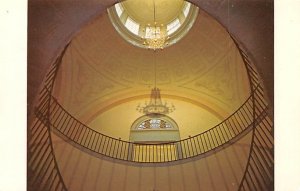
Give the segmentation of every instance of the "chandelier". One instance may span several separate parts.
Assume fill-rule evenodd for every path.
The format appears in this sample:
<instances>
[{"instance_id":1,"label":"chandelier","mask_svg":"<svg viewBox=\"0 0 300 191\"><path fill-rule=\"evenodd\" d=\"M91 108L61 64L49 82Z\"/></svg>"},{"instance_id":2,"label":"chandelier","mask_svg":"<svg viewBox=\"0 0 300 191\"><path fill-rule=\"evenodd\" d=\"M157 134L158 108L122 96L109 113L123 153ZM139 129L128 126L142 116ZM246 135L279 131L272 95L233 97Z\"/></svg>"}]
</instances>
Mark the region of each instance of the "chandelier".
<instances>
[{"instance_id":1,"label":"chandelier","mask_svg":"<svg viewBox=\"0 0 300 191\"><path fill-rule=\"evenodd\" d=\"M175 109L174 105L169 106L166 101L163 105L163 103L161 99L160 89L156 87L156 64L155 57L156 49L163 49L165 45L167 45L166 41L169 37L165 34L167 33L161 30L161 27L164 27L162 23L160 28L159 24L157 27L156 16L155 0L153 0L154 14L154 26L148 25L146 29L146 40L144 41L144 45L147 45L149 49L154 49L154 87L151 91L150 96L150 100L147 104L147 102L142 106L139 104L136 109L139 112L147 115L152 114L167 114L173 112Z\"/></svg>"},{"instance_id":2,"label":"chandelier","mask_svg":"<svg viewBox=\"0 0 300 191\"><path fill-rule=\"evenodd\" d=\"M145 102L146 103L142 106L139 104L136 109L139 112L147 115L148 114L167 114L172 112L175 110L175 106L173 104L170 106L169 106L166 101L163 105L162 99L161 101L160 89L159 89L155 87L151 90L150 99L149 103Z\"/></svg>"},{"instance_id":3,"label":"chandelier","mask_svg":"<svg viewBox=\"0 0 300 191\"><path fill-rule=\"evenodd\" d=\"M152 26L149 23L146 29L146 36L145 40L143 44L147 46L150 49L156 50L157 49L162 49L167 45L166 41L170 38L165 34L167 33L162 31L160 26L158 24L157 26L156 17L156 11L155 0L153 0L154 14L153 12L154 20L154 26ZM160 25L163 26L163 24Z\"/></svg>"},{"instance_id":4,"label":"chandelier","mask_svg":"<svg viewBox=\"0 0 300 191\"><path fill-rule=\"evenodd\" d=\"M163 49L165 45L167 45L166 41L169 37L164 33L166 32L162 32L161 28L158 26L156 26L156 21L154 26L150 26L150 24L148 24L148 28L147 26L148 32L147 37L144 43L146 45L147 45L149 49L155 49L153 50L159 49Z\"/></svg>"}]
</instances>

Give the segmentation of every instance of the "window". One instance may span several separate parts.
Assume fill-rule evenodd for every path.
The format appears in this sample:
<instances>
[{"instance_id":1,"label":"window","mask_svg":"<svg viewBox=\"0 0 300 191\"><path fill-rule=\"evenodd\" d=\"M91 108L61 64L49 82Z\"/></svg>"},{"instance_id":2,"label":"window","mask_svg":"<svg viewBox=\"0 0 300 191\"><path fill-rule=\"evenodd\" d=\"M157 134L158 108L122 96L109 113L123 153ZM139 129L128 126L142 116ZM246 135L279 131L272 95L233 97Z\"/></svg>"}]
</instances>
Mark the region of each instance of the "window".
<instances>
[{"instance_id":1,"label":"window","mask_svg":"<svg viewBox=\"0 0 300 191\"><path fill-rule=\"evenodd\" d=\"M172 128L172 125L169 123L161 119L149 119L145 121L144 121L138 125L137 129L141 130L142 129L168 129Z\"/></svg>"},{"instance_id":2,"label":"window","mask_svg":"<svg viewBox=\"0 0 300 191\"><path fill-rule=\"evenodd\" d=\"M184 8L183 13L185 16L186 18L188 14L191 6L190 2L189 4L188 2Z\"/></svg>"},{"instance_id":3,"label":"window","mask_svg":"<svg viewBox=\"0 0 300 191\"><path fill-rule=\"evenodd\" d=\"M174 20L174 21L167 25L167 31L168 35L169 35L175 32L180 26L181 25L179 19L178 18Z\"/></svg>"},{"instance_id":4,"label":"window","mask_svg":"<svg viewBox=\"0 0 300 191\"><path fill-rule=\"evenodd\" d=\"M125 23L125 27L134 34L137 35L138 35L139 29L139 24L134 21L129 17L128 18Z\"/></svg>"},{"instance_id":5,"label":"window","mask_svg":"<svg viewBox=\"0 0 300 191\"><path fill-rule=\"evenodd\" d=\"M115 8L118 16L120 17L123 12L123 9L120 3L116 3L118 4L115 4Z\"/></svg>"},{"instance_id":6,"label":"window","mask_svg":"<svg viewBox=\"0 0 300 191\"><path fill-rule=\"evenodd\" d=\"M149 27L150 26L146 27L145 39L146 38L160 38L161 36L160 27L151 27L153 26Z\"/></svg>"},{"instance_id":7,"label":"window","mask_svg":"<svg viewBox=\"0 0 300 191\"><path fill-rule=\"evenodd\" d=\"M187 34L194 22L198 14L198 10L195 6L185 0L178 8L178 11L174 12L172 17L167 16L170 19L165 19L164 20L165 16L158 16L158 20L161 20L158 25L155 21L146 21L144 17L148 18L149 14L141 10L136 13L130 14L131 8L126 8L127 4L131 6L129 2L121 2L114 5L113 7L108 9L108 13L111 21L116 29L127 42L141 48L154 49L167 47L178 42L183 36ZM148 3L141 1L138 6L146 5ZM137 22L142 19L140 18L144 18L144 22Z\"/></svg>"}]
</instances>

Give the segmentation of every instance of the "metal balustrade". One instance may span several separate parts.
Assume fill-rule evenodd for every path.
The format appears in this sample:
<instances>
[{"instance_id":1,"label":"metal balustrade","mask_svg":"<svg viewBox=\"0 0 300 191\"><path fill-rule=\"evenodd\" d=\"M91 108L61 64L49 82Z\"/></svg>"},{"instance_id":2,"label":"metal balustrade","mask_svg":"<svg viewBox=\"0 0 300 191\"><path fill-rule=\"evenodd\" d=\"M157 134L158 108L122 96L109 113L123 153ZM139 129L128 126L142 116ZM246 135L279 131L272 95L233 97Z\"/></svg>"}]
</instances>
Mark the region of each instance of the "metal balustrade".
<instances>
[{"instance_id":1,"label":"metal balustrade","mask_svg":"<svg viewBox=\"0 0 300 191\"><path fill-rule=\"evenodd\" d=\"M166 162L179 160L197 156L208 152L229 143L243 132L252 128L253 126L253 115L252 110L253 96L250 96L238 110L221 123L200 134L179 141L157 144L144 144L125 141L104 135L88 127L76 119L58 103L54 96L50 101L50 123L51 127L70 141L82 147L99 154L118 159L135 162ZM262 116L266 115L265 106L262 106L259 114L255 119L256 121L260 121ZM43 112L47 110L36 110L36 114L41 120L46 117L47 113Z\"/></svg>"},{"instance_id":2,"label":"metal balustrade","mask_svg":"<svg viewBox=\"0 0 300 191\"><path fill-rule=\"evenodd\" d=\"M88 127L76 119L58 103L56 99L51 94L56 75L63 56L68 46L68 44L53 65L46 77L39 101L35 110L35 118L32 125L28 128L28 188L35 190L67 190L58 168L53 150L50 131L53 130L69 140L78 146L99 154L109 157L127 161L145 163L157 163L181 160L201 155L217 149L232 143L238 139L240 135L249 131L253 130L252 142L244 175L240 183L239 190L272 190L274 181L273 177L274 163L273 146L274 144L272 120L267 116L268 106L258 74L247 55L241 48L236 39L232 38L239 50L245 64L247 71L251 88L251 95L240 108L221 123L210 129L200 134L179 141L159 144L141 144L125 141L104 135Z\"/></svg>"},{"instance_id":3,"label":"metal balustrade","mask_svg":"<svg viewBox=\"0 0 300 191\"><path fill-rule=\"evenodd\" d=\"M64 49L61 54L56 60L53 65L51 69L46 76L44 83L45 84L39 95L39 101L35 110L42 112L45 114L43 118L35 117L32 125L28 127L27 135L28 139L27 146L28 144L27 155L27 178L28 176L27 185L27 190L56 191L66 191L67 189L65 185L57 164L53 149L49 117L51 97L49 93L52 91L53 86L57 72L63 56L68 46L68 44Z\"/></svg>"},{"instance_id":4,"label":"metal balustrade","mask_svg":"<svg viewBox=\"0 0 300 191\"><path fill-rule=\"evenodd\" d=\"M261 114L261 111L268 107L267 101L266 101L263 89L260 85L260 81L259 76L257 72L254 68L249 58L245 52L240 46L237 40L233 36L232 38L239 50L245 64L249 78L250 83L253 94L253 125L255 128L253 129L252 140L249 154L246 168L238 189L240 191L259 191L274 190L274 145L273 124L271 119L266 115L260 120L255 120L255 118ZM253 87L258 86L257 91L254 91Z\"/></svg>"}]
</instances>

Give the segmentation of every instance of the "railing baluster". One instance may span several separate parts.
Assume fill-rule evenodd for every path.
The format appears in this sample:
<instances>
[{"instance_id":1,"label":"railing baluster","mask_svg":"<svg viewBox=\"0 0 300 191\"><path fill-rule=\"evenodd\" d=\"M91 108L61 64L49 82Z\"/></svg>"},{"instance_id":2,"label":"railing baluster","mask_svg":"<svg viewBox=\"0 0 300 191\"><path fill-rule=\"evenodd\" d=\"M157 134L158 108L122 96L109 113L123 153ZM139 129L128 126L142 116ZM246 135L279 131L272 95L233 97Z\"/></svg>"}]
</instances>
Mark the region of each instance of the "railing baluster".
<instances>
[{"instance_id":1,"label":"railing baluster","mask_svg":"<svg viewBox=\"0 0 300 191\"><path fill-rule=\"evenodd\" d=\"M229 119L225 121L226 126L231 128L229 129L228 127L229 132L232 132L233 134L232 138L233 137L235 137L238 133L237 134L234 128L231 124L230 119L232 118L229 118ZM231 130L233 131L230 131Z\"/></svg>"},{"instance_id":2,"label":"railing baluster","mask_svg":"<svg viewBox=\"0 0 300 191\"><path fill-rule=\"evenodd\" d=\"M128 154L128 153L127 151L126 153L129 144L127 143L129 142L126 142L122 141L122 157L123 155L122 159L125 160L127 156ZM127 155L125 154L127 153Z\"/></svg>"},{"instance_id":3,"label":"railing baluster","mask_svg":"<svg viewBox=\"0 0 300 191\"><path fill-rule=\"evenodd\" d=\"M35 150L34 148L34 153L32 155L32 157L31 157L29 162L27 163L34 168L34 164L37 159L37 158L41 157L40 154L45 147L46 144L48 140L48 137L46 137L46 140L41 140L39 143L37 148ZM40 142L45 141L42 143ZM41 144L43 145L40 145Z\"/></svg>"},{"instance_id":4,"label":"railing baluster","mask_svg":"<svg viewBox=\"0 0 300 191\"><path fill-rule=\"evenodd\" d=\"M206 131L209 132L207 134L207 138L211 146L210 149L212 149L216 147L215 143L211 134L211 130Z\"/></svg>"},{"instance_id":5,"label":"railing baluster","mask_svg":"<svg viewBox=\"0 0 300 191\"><path fill-rule=\"evenodd\" d=\"M95 134L93 142L94 147L91 149L96 152L97 147L98 148L97 144L98 146L99 136L101 136L97 133L98 134Z\"/></svg>"},{"instance_id":6,"label":"railing baluster","mask_svg":"<svg viewBox=\"0 0 300 191\"><path fill-rule=\"evenodd\" d=\"M122 143L118 146L120 146L119 158L121 159L125 159L124 154L124 148L123 150L124 146L124 142L122 141L119 142Z\"/></svg>"},{"instance_id":7,"label":"railing baluster","mask_svg":"<svg viewBox=\"0 0 300 191\"><path fill-rule=\"evenodd\" d=\"M272 169L270 167L272 163L273 162L269 162L267 161L265 156L263 155L258 147L253 147L253 152L257 152L262 160L262 162L263 160L266 165L267 168L268 166L268 169L271 173Z\"/></svg>"},{"instance_id":8,"label":"railing baluster","mask_svg":"<svg viewBox=\"0 0 300 191\"><path fill-rule=\"evenodd\" d=\"M235 116L234 114L232 118L234 119L232 119L234 124L235 124L234 121L236 121L237 125L238 129L237 127L238 134L243 131L242 125L241 124L237 118L236 114L237 116L237 113L235 113Z\"/></svg>"},{"instance_id":9,"label":"railing baluster","mask_svg":"<svg viewBox=\"0 0 300 191\"><path fill-rule=\"evenodd\" d=\"M226 142L226 139L220 127L220 126L219 124L217 129L216 127L216 130L220 138L220 143L223 144Z\"/></svg>"},{"instance_id":10,"label":"railing baluster","mask_svg":"<svg viewBox=\"0 0 300 191\"><path fill-rule=\"evenodd\" d=\"M273 139L272 133L267 129L267 126L265 122L266 121L266 117L261 121L260 125L261 123L261 128L258 129L262 129L261 130L265 136L268 142L272 145L274 144Z\"/></svg>"},{"instance_id":11,"label":"railing baluster","mask_svg":"<svg viewBox=\"0 0 300 191\"><path fill-rule=\"evenodd\" d=\"M57 125L56 126L56 127L61 133L61 129L62 127L60 125L61 121L64 119L65 115L64 111L62 114L61 113L59 117L58 115L59 120Z\"/></svg>"},{"instance_id":12,"label":"railing baluster","mask_svg":"<svg viewBox=\"0 0 300 191\"><path fill-rule=\"evenodd\" d=\"M193 138L189 138L188 140L187 138L187 142L190 144L187 144L191 146L189 146L189 150L191 150L191 152L190 157L195 155L194 152L194 151L191 140Z\"/></svg>"},{"instance_id":13,"label":"railing baluster","mask_svg":"<svg viewBox=\"0 0 300 191\"><path fill-rule=\"evenodd\" d=\"M258 136L254 135L255 141L257 140L260 145L258 147L255 143L255 147L256 145L259 149L261 151L270 159L273 158L272 154L269 149L267 149L262 145L260 141L257 137Z\"/></svg>"},{"instance_id":14,"label":"railing baluster","mask_svg":"<svg viewBox=\"0 0 300 191\"><path fill-rule=\"evenodd\" d=\"M224 138L223 143L224 143L228 142L230 139L227 134L226 130L225 130L223 125L221 124L218 126L221 128L218 128L222 135L223 140Z\"/></svg>"},{"instance_id":15,"label":"railing baluster","mask_svg":"<svg viewBox=\"0 0 300 191\"><path fill-rule=\"evenodd\" d=\"M252 184L253 190L256 190L254 191L258 190L257 187L254 182L251 175L249 174L251 173L247 173L246 176L248 175L249 178L247 179L250 180L251 184Z\"/></svg>"},{"instance_id":16,"label":"railing baluster","mask_svg":"<svg viewBox=\"0 0 300 191\"><path fill-rule=\"evenodd\" d=\"M89 132L86 138L87 142L86 147L89 148L91 148L89 146L92 140L93 135L94 131L90 130L89 131Z\"/></svg>"},{"instance_id":17,"label":"railing baluster","mask_svg":"<svg viewBox=\"0 0 300 191\"><path fill-rule=\"evenodd\" d=\"M111 139L109 137L105 137L105 138L107 141L106 140L106 145L104 154L107 155L109 154L106 154L110 152L109 151L110 147L109 147Z\"/></svg>"},{"instance_id":18,"label":"railing baluster","mask_svg":"<svg viewBox=\"0 0 300 191\"><path fill-rule=\"evenodd\" d=\"M36 168L35 173L37 173L36 175L32 177L32 179L34 182L38 180L38 179L43 180L43 179L45 175L44 171L48 169L51 164L51 163L53 160L51 152L51 150L49 150L47 155L43 156L45 159L43 163L41 158L41 160L40 160L38 165L36 165L40 167L41 168Z\"/></svg>"},{"instance_id":19,"label":"railing baluster","mask_svg":"<svg viewBox=\"0 0 300 191\"><path fill-rule=\"evenodd\" d=\"M159 155L160 159L159 162L163 162L163 160L162 149L163 149L161 144L159 144Z\"/></svg>"},{"instance_id":20,"label":"railing baluster","mask_svg":"<svg viewBox=\"0 0 300 191\"><path fill-rule=\"evenodd\" d=\"M257 133L258 131L257 135L255 135L256 138L261 139L265 146L271 148L272 148L272 144L273 145L271 141L270 142L267 136L267 135L264 134L264 131L260 129L264 129L262 128L257 128ZM263 135L265 135L265 136L262 136L260 130L263 132ZM268 140L268 143L265 141ZM257 136L258 134L259 136L260 137Z\"/></svg>"},{"instance_id":21,"label":"railing baluster","mask_svg":"<svg viewBox=\"0 0 300 191\"><path fill-rule=\"evenodd\" d=\"M65 117L63 122L61 126L61 130L60 130L64 135L64 132L66 128L65 124L67 120L70 120L70 118L66 113L66 117Z\"/></svg>"},{"instance_id":22,"label":"railing baluster","mask_svg":"<svg viewBox=\"0 0 300 191\"><path fill-rule=\"evenodd\" d=\"M86 145L82 144L83 141L85 141L84 138L87 133L89 130L90 129L84 128L84 126L82 127L83 131L82 129L83 133L80 133L79 138L80 142L79 143L84 146Z\"/></svg>"},{"instance_id":23,"label":"railing baluster","mask_svg":"<svg viewBox=\"0 0 300 191\"><path fill-rule=\"evenodd\" d=\"M60 118L62 113L62 109L58 106L59 113L57 113L57 116L53 116L54 119L56 119L52 122L51 120L52 123L51 124L56 127L57 127L56 123L59 118Z\"/></svg>"},{"instance_id":24,"label":"railing baluster","mask_svg":"<svg viewBox=\"0 0 300 191\"><path fill-rule=\"evenodd\" d=\"M198 136L192 138L193 142L193 143L195 150L196 155L199 155L201 153L200 148L198 142L196 145L196 140Z\"/></svg>"},{"instance_id":25,"label":"railing baluster","mask_svg":"<svg viewBox=\"0 0 300 191\"><path fill-rule=\"evenodd\" d=\"M258 169L257 170L261 177L264 184L265 185L267 185L267 183L265 179L266 176L265 172L261 172L261 170L259 169L261 169L256 162L252 157L252 155L250 155L250 160L254 161L253 162L252 164L254 164L256 168L254 169Z\"/></svg>"},{"instance_id":26,"label":"railing baluster","mask_svg":"<svg viewBox=\"0 0 300 191\"><path fill-rule=\"evenodd\" d=\"M167 156L166 159L167 157L167 161L170 161L170 157L169 154L170 156L169 149L170 149L169 144L165 144L166 148L167 153L166 151L167 155L166 153Z\"/></svg>"},{"instance_id":27,"label":"railing baluster","mask_svg":"<svg viewBox=\"0 0 300 191\"><path fill-rule=\"evenodd\" d=\"M254 161L258 161L258 162L263 170L267 176L269 180L270 182L271 180L271 178L269 178L273 176L272 175L269 170L268 165L267 163L259 159L261 158L255 153L257 152L251 152L254 154L250 156L252 157Z\"/></svg>"},{"instance_id":28,"label":"railing baluster","mask_svg":"<svg viewBox=\"0 0 300 191\"><path fill-rule=\"evenodd\" d=\"M248 125L247 121L244 116L242 112L240 111L242 110L238 110L237 113L238 116L241 122L242 126L241 125L242 131L246 129L247 127L248 129L249 123Z\"/></svg>"},{"instance_id":29,"label":"railing baluster","mask_svg":"<svg viewBox=\"0 0 300 191\"><path fill-rule=\"evenodd\" d=\"M113 139L111 139L110 150L109 156L112 156L110 157L115 158L116 143L117 140Z\"/></svg>"},{"instance_id":30,"label":"railing baluster","mask_svg":"<svg viewBox=\"0 0 300 191\"><path fill-rule=\"evenodd\" d=\"M70 130L74 128L72 128L75 121L76 124L76 120L75 120L72 118L69 119L72 121L68 128L68 131L64 134L68 137L72 136L70 135L72 134L68 134L72 131Z\"/></svg>"},{"instance_id":31,"label":"railing baluster","mask_svg":"<svg viewBox=\"0 0 300 191\"><path fill-rule=\"evenodd\" d=\"M105 137L102 135L100 135L100 139L99 146L97 152L103 154L103 143L102 143ZM100 150L101 148L101 152Z\"/></svg>"},{"instance_id":32,"label":"railing baluster","mask_svg":"<svg viewBox=\"0 0 300 191\"><path fill-rule=\"evenodd\" d=\"M54 125L53 120L58 118L56 116L56 115L59 116L59 113L57 112L61 112L61 109L59 105L55 103L54 102L55 106L54 104L52 111L50 111L49 122L50 120L51 125Z\"/></svg>"},{"instance_id":33,"label":"railing baluster","mask_svg":"<svg viewBox=\"0 0 300 191\"><path fill-rule=\"evenodd\" d=\"M98 133L92 132L90 140L88 144L88 148L89 148L94 151L93 146L94 148L94 144L95 138L97 134Z\"/></svg>"},{"instance_id":34,"label":"railing baluster","mask_svg":"<svg viewBox=\"0 0 300 191\"><path fill-rule=\"evenodd\" d=\"M51 147L46 144L46 140L45 142L37 153L36 157L33 159L31 163L30 163L32 168L35 169L33 168L38 168L39 165L42 161L43 157L47 151L50 151L51 153L51 150L49 150L50 148Z\"/></svg>"},{"instance_id":35,"label":"railing baluster","mask_svg":"<svg viewBox=\"0 0 300 191\"><path fill-rule=\"evenodd\" d=\"M31 141L30 139L30 149L32 150L36 150L37 147L41 145L40 144L45 136L46 138L47 136L47 129L45 127L41 127L39 133L36 133L38 134L34 136L34 139L33 137Z\"/></svg>"}]
</instances>

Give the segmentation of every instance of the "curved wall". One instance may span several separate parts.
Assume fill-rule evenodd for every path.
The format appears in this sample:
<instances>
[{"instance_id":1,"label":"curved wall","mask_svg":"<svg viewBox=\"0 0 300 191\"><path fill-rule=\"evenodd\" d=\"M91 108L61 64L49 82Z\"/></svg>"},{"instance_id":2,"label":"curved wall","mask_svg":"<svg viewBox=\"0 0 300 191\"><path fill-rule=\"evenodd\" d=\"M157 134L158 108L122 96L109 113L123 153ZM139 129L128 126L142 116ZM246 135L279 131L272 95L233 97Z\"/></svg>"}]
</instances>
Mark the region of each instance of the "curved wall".
<instances>
[{"instance_id":1,"label":"curved wall","mask_svg":"<svg viewBox=\"0 0 300 191\"><path fill-rule=\"evenodd\" d=\"M251 132L237 142L226 148L209 156L202 158L195 158L191 160L174 162L161 165L157 164L150 165L142 164L132 164L102 157L99 158L74 147L52 133L53 137L54 148L60 170L65 182L67 189L72 191L83 190L123 191L146 191L154 190L185 191L217 191L222 190L226 191L237 190L245 169L251 140L252 133Z\"/></svg>"},{"instance_id":2,"label":"curved wall","mask_svg":"<svg viewBox=\"0 0 300 191\"><path fill-rule=\"evenodd\" d=\"M188 161L178 168L171 166L164 168L133 168L129 169L126 164L122 166L114 160L110 160L101 161L95 166L92 162L99 160L93 156L89 156L56 136L53 135L55 153L59 161L59 166L67 186L71 190L75 189L84 190L88 189L119 190L140 190L141 185L146 185L145 189L150 189L157 188L165 190L205 190L209 187L213 190L236 190L236 186L239 182L245 167L241 162L247 162L246 158L250 141L244 142L239 142L238 146L245 149L236 150L229 153L232 158L229 160L225 158L204 158L196 163L192 161ZM29 68L28 72L34 75L29 75L28 87L29 91L29 108L32 103L33 98L51 61L55 58L60 48L64 46L73 33L95 13L99 11L104 11L105 2L89 1L90 2L74 1L73 5L65 1L50 1L29 1L29 16L31 19L29 23ZM237 11L231 14L241 16L230 23L231 28L239 39L246 39L244 42L250 50L254 48L253 54L253 58L265 67L264 72L273 73L269 71L272 55L272 40L270 41L270 29L272 32L272 24L268 25L272 16L272 4L267 1L262 2L258 1L248 1L244 4L233 3ZM210 10L214 15L225 14L224 7L229 8L227 4L216 1L204 2L195 2L201 4L206 10ZM267 34L266 43L252 43L257 39L257 35L261 37ZM251 33L240 32L243 31L251 31L252 27L249 23L259 23L262 25L255 25L255 31ZM218 173L212 175L211 171L217 167L220 167ZM239 21L245 18L251 18L249 22ZM201 170L196 166L206 163ZM262 61L262 54L268 58ZM226 149L234 149L235 144ZM224 17L218 19L224 23ZM220 165L219 161L227 161ZM170 171L173 176L164 176L169 174ZM226 171L232 171L227 176ZM147 178L150 173L150 182ZM237 164L241 167L232 166ZM79 16L74 19L74 15ZM122 184L118 184L120 179ZM126 182L133 183L128 185Z\"/></svg>"},{"instance_id":3,"label":"curved wall","mask_svg":"<svg viewBox=\"0 0 300 191\"><path fill-rule=\"evenodd\" d=\"M131 127L134 121L138 118L143 115L136 110L136 106L141 103L143 104L144 100L142 98L137 100L129 101L125 103L120 104L110 109L98 114L93 120L86 124L88 126L97 131L106 135L128 141ZM170 99L163 99L166 101L175 105L176 108L174 112L168 114L171 118L175 120L178 125L181 139L188 138L189 135L193 136L204 131L209 129L223 120L214 115L201 107L194 104L178 100Z\"/></svg>"},{"instance_id":4,"label":"curved wall","mask_svg":"<svg viewBox=\"0 0 300 191\"><path fill-rule=\"evenodd\" d=\"M249 84L244 64L238 50L225 29L216 21L203 11L199 11L199 15L189 33L179 42L173 46L156 52L135 47L123 40L115 30L109 20L107 13L103 14L81 30L79 34L73 39L64 56L55 84L54 95L63 106L68 111L83 123L88 124L97 118L97 123L91 123L97 129L99 125L103 127L102 131L111 134L115 131L126 127L129 132L130 119L135 116L139 117L134 109L121 111L119 106L118 113L127 112L131 115L127 120L115 111L115 116L104 119L101 115L102 111L122 104L129 100L138 100L142 103L148 101L151 88L153 88L156 74L157 87L161 89L162 99L171 98L181 103L193 104L200 107L198 115L189 113L188 109L182 110L178 107L174 115L174 121L181 123L183 117L185 122L181 125L183 129L192 128L184 132L184 137L200 133L201 129L206 129L212 127L235 111L249 96ZM128 137L122 133L116 137ZM210 120L212 121L198 123L201 121ZM210 125L207 127L198 127L203 125ZM220 121L212 118L218 117ZM113 118L119 119L117 123ZM104 130L111 128L110 132ZM207 117L209 112L212 117Z\"/></svg>"},{"instance_id":5,"label":"curved wall","mask_svg":"<svg viewBox=\"0 0 300 191\"><path fill-rule=\"evenodd\" d=\"M28 115L32 114L33 104L44 77L50 65L55 59L60 51L65 45L84 24L107 9L105 8L112 5L116 2L110 0L106 1L87 1L76 0L71 4L66 1L40 1L30 0L28 3L28 80ZM196 1L191 1L199 6L219 20L225 27L239 39L243 42L247 50L251 51L251 57L261 73L264 81L267 88L271 106L272 105L273 95L273 1L261 1L225 2L220 0L216 1Z\"/></svg>"}]
</instances>

